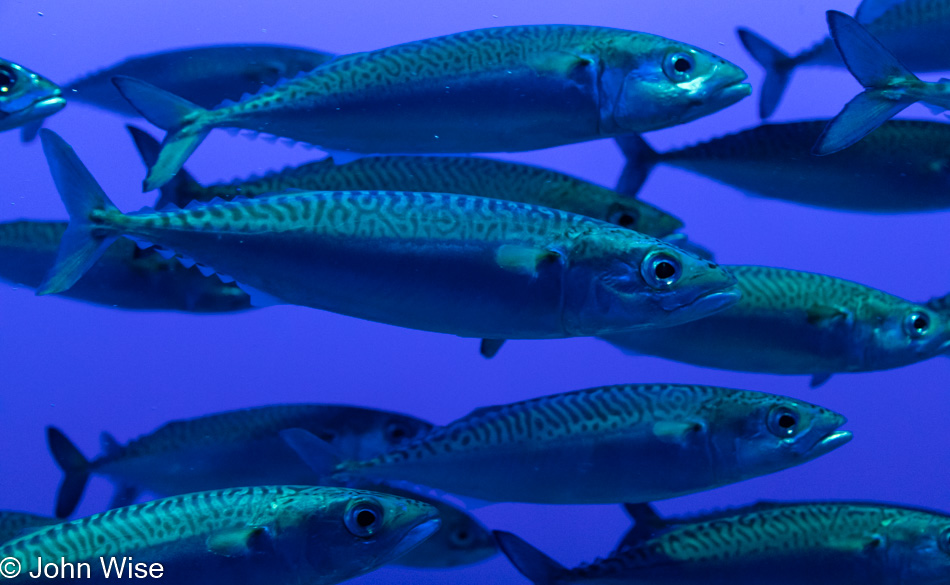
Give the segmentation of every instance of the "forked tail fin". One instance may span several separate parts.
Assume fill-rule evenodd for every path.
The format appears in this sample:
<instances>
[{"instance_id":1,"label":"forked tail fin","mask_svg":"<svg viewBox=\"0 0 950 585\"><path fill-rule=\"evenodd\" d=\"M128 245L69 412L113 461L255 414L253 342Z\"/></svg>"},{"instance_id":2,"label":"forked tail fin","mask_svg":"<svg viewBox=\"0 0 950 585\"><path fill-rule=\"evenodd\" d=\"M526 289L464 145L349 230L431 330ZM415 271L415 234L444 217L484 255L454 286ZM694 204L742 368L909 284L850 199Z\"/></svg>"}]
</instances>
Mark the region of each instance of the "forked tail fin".
<instances>
[{"instance_id":1,"label":"forked tail fin","mask_svg":"<svg viewBox=\"0 0 950 585\"><path fill-rule=\"evenodd\" d=\"M887 49L857 21L844 13L832 10L827 12L828 25L833 39L848 69L866 89L850 101L835 118L830 121L816 143L812 153L819 155L825 155L840 151L854 144L916 100L895 96L896 84L920 82L916 77Z\"/></svg>"},{"instance_id":2,"label":"forked tail fin","mask_svg":"<svg viewBox=\"0 0 950 585\"><path fill-rule=\"evenodd\" d=\"M89 462L73 443L57 428L50 425L47 429L47 436L48 446L54 459L65 475L59 487L57 495L56 512L57 518L66 518L75 510L82 496L89 477Z\"/></svg>"},{"instance_id":3,"label":"forked tail fin","mask_svg":"<svg viewBox=\"0 0 950 585\"><path fill-rule=\"evenodd\" d=\"M658 159L658 154L640 135L632 134L616 137L616 142L627 160L615 190L620 193L632 196L636 196L649 174Z\"/></svg>"},{"instance_id":4,"label":"forked tail fin","mask_svg":"<svg viewBox=\"0 0 950 585\"><path fill-rule=\"evenodd\" d=\"M62 238L56 262L46 278L36 292L40 295L57 293L69 289L92 266L105 249L118 235L93 217L94 212L114 212L121 215L80 160L73 149L58 135L47 129L41 129L40 134L44 151L56 186L70 217L70 223Z\"/></svg>"},{"instance_id":5,"label":"forked tail fin","mask_svg":"<svg viewBox=\"0 0 950 585\"><path fill-rule=\"evenodd\" d=\"M500 548L519 572L537 585L547 585L555 583L560 575L567 571L564 567L533 546L514 534L496 529L493 533Z\"/></svg>"},{"instance_id":6,"label":"forked tail fin","mask_svg":"<svg viewBox=\"0 0 950 585\"><path fill-rule=\"evenodd\" d=\"M164 140L156 162L150 169L143 185L144 191L150 191L166 184L178 173L184 163L209 133L211 128L206 126L203 114L209 111L185 99L140 80L128 77L119 76L112 79L119 91L139 113L154 125L168 132Z\"/></svg>"},{"instance_id":7,"label":"forked tail fin","mask_svg":"<svg viewBox=\"0 0 950 585\"><path fill-rule=\"evenodd\" d=\"M765 70L765 78L761 92L759 113L762 119L767 119L774 113L780 101L796 63L791 57L757 34L745 28L738 28L737 33L742 43L750 54Z\"/></svg>"},{"instance_id":8,"label":"forked tail fin","mask_svg":"<svg viewBox=\"0 0 950 585\"><path fill-rule=\"evenodd\" d=\"M195 195L202 192L203 188L183 167L171 180L160 188L160 196L155 205L155 209L161 209L169 205L173 205L178 208L184 208L187 204L195 199ZM160 142L143 130L131 125L126 126L147 169L156 165L161 148Z\"/></svg>"}]
</instances>

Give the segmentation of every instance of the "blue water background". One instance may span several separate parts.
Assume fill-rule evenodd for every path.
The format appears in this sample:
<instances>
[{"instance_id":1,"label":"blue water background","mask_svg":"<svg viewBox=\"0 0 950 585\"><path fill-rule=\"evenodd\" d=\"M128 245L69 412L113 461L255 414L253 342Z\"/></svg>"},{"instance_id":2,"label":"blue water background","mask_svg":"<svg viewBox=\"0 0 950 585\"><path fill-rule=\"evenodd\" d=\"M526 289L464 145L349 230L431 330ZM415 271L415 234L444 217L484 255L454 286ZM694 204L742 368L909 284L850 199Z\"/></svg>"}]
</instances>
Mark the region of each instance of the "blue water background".
<instances>
[{"instance_id":1,"label":"blue water background","mask_svg":"<svg viewBox=\"0 0 950 585\"><path fill-rule=\"evenodd\" d=\"M492 362L479 357L475 340L396 328L306 308L282 306L236 315L206 316L118 311L50 297L38 298L29 290L0 283L0 508L51 514L60 474L45 447L44 426L57 424L89 457L99 452L98 434L107 429L123 442L171 420L236 408L285 402L347 403L404 411L442 424L481 406L606 384L661 381L712 384L784 394L809 400L847 414L854 442L819 460L775 475L659 504L662 513L696 511L766 499L875 499L950 510L950 402L947 398L950 361L944 358L889 372L836 376L818 391L809 389L806 378L729 373L623 354L600 340L588 339L509 343ZM787 2L668 0L514 1L376 0L164 1L86 0L82 2L2 1L2 55L62 82L131 56L180 47L218 43L281 43L346 54L481 27L549 23L601 25L657 33L711 50L743 67L758 90L763 74L739 43L733 29L746 25L791 52L825 35L824 9L834 8L853 14L856 2ZM683 171L659 167L644 187L642 198L684 218L690 236L714 249L720 262L771 265L836 275L918 301L950 291L948 212L897 216L849 214L757 199ZM619 506L558 507L503 504L479 509L476 514L491 527L514 531L568 566L606 554L629 524ZM73 103L46 124L68 140L121 209L133 210L155 199L139 192L144 169L118 116ZM38 143L21 146L17 132L0 133L0 220L65 218ZM320 151L234 137L219 131L210 136L185 166L202 182L229 180L319 158ZM832 116L860 88L844 69L807 69L796 74L774 119L783 121ZM615 184L623 159L611 140L501 157L547 166L607 185ZM687 125L647 135L660 151L757 125L757 94L726 111ZM451 583L523 582L502 555L482 565L449 573L385 569L360 579L359 583ZM82 516L103 510L112 489L105 480L93 478L79 511ZM902 117L934 119L924 108L912 105Z\"/></svg>"}]
</instances>

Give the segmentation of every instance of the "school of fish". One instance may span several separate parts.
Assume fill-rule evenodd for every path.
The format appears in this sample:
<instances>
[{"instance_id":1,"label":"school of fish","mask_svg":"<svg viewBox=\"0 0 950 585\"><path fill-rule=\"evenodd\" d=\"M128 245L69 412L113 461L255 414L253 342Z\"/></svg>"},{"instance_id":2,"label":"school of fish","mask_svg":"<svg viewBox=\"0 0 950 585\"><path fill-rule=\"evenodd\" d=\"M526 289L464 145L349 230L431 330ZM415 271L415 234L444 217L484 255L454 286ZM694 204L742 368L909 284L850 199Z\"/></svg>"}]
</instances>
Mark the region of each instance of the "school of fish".
<instances>
[{"instance_id":1,"label":"school of fish","mask_svg":"<svg viewBox=\"0 0 950 585\"><path fill-rule=\"evenodd\" d=\"M827 10L829 38L792 57L747 28L738 28L740 41L766 71L758 99L761 119L771 117L796 67L843 64L864 89L833 118L759 125L679 149L656 150L640 135L717 114L753 93L743 69L705 49L645 32L595 26L545 24L481 28L348 55L274 44L209 45L130 57L60 86L23 65L0 59L0 129L38 140L69 221L22 219L0 223L0 280L111 309L223 315L283 304L307 307L398 327L481 340L481 355L492 359L507 341L599 337L601 346L715 369L808 377L813 388L840 374L894 369L950 353L950 293L911 300L835 276L773 266L720 264L675 214L637 198L652 170L661 164L685 169L756 196L857 213L915 213L950 209L950 123L890 118L919 101L936 113L950 112L950 80L923 81L914 73L950 70L950 0L864 0L854 16ZM269 404L171 421L124 444L103 431L99 456L88 458L57 425L45 428L48 451L63 475L50 515L0 510L0 575L14 583L159 578L175 584L333 584L388 565L444 570L472 565L503 553L523 576L535 584L950 584L950 514L889 501L763 501L749 506L672 518L661 517L651 504L803 466L852 442L845 413L773 392L699 384L626 381L478 408L443 424L375 407L329 403ZM611 553L569 569L514 533L488 526L473 511L497 503L624 506L634 525ZM64 136L42 127L71 101L143 119L166 133L160 141L137 125L128 125L131 141L109 149L136 149L146 169L143 189L160 193L136 211L121 211ZM215 183L200 182L183 167L214 129L245 130L319 147L327 156L305 164ZM627 162L616 186L608 187L539 166L490 158L483 153L523 152L601 139L615 140ZM94 475L115 485L107 511L72 520Z\"/></svg>"}]
</instances>

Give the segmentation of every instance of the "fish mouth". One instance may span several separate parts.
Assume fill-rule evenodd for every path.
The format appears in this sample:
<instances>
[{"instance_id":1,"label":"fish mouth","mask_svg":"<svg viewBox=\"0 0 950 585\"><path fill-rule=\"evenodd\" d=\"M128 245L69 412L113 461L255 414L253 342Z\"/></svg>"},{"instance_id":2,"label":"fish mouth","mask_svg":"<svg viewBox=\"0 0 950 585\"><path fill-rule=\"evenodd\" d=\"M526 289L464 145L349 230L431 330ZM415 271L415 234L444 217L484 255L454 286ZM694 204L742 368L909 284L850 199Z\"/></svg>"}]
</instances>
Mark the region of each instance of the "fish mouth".
<instances>
[{"instance_id":1,"label":"fish mouth","mask_svg":"<svg viewBox=\"0 0 950 585\"><path fill-rule=\"evenodd\" d=\"M752 87L750 83L739 81L722 88L719 93L720 98L731 105L751 95L752 91Z\"/></svg>"},{"instance_id":2,"label":"fish mouth","mask_svg":"<svg viewBox=\"0 0 950 585\"><path fill-rule=\"evenodd\" d=\"M702 318L725 309L737 303L742 297L741 291L736 284L727 289L703 294L688 304L682 306L672 312L672 321L666 321L670 325L676 325Z\"/></svg>"},{"instance_id":3,"label":"fish mouth","mask_svg":"<svg viewBox=\"0 0 950 585\"><path fill-rule=\"evenodd\" d=\"M405 554L423 542L440 529L441 525L441 519L437 517L430 517L410 530L400 542L394 547L391 558L395 559Z\"/></svg>"},{"instance_id":4,"label":"fish mouth","mask_svg":"<svg viewBox=\"0 0 950 585\"><path fill-rule=\"evenodd\" d=\"M809 453L809 458L815 458L826 454L840 447L849 442L853 436L852 432L848 431L835 431L825 437L815 445Z\"/></svg>"},{"instance_id":5,"label":"fish mouth","mask_svg":"<svg viewBox=\"0 0 950 585\"><path fill-rule=\"evenodd\" d=\"M60 94L55 96L46 98L37 101L33 103L32 108L42 113L46 116L56 112L66 106L66 100Z\"/></svg>"}]
</instances>

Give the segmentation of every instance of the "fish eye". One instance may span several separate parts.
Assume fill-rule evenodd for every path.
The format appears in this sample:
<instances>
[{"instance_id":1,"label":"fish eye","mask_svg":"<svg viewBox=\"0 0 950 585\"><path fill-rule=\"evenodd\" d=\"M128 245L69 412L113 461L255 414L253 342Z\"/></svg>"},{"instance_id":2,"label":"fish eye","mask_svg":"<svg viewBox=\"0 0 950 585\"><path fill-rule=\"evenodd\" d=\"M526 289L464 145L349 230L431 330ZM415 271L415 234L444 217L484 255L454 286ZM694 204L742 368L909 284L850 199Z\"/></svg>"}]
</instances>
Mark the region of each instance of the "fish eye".
<instances>
[{"instance_id":1,"label":"fish eye","mask_svg":"<svg viewBox=\"0 0 950 585\"><path fill-rule=\"evenodd\" d=\"M345 514L344 519L344 523L348 531L355 536L362 538L370 538L378 531L382 524L383 520L383 515L381 507L374 500L362 499L351 504Z\"/></svg>"},{"instance_id":2,"label":"fish eye","mask_svg":"<svg viewBox=\"0 0 950 585\"><path fill-rule=\"evenodd\" d=\"M386 441L392 444L398 444L410 438L410 431L402 422L390 422L385 429L385 437Z\"/></svg>"},{"instance_id":3,"label":"fish eye","mask_svg":"<svg viewBox=\"0 0 950 585\"><path fill-rule=\"evenodd\" d=\"M919 338L926 334L930 326L930 318L926 313L919 311L915 311L908 314L904 321L904 331L912 338Z\"/></svg>"},{"instance_id":4,"label":"fish eye","mask_svg":"<svg viewBox=\"0 0 950 585\"><path fill-rule=\"evenodd\" d=\"M472 544L473 538L472 532L465 528L459 528L450 532L450 544L456 548L464 548Z\"/></svg>"},{"instance_id":5,"label":"fish eye","mask_svg":"<svg viewBox=\"0 0 950 585\"><path fill-rule=\"evenodd\" d=\"M943 531L938 535L937 539L939 548L946 554L950 554L950 527L943 529Z\"/></svg>"},{"instance_id":6,"label":"fish eye","mask_svg":"<svg viewBox=\"0 0 950 585\"><path fill-rule=\"evenodd\" d=\"M800 417L798 413L784 406L774 407L770 412L767 421L769 431L774 435L781 438L789 438L795 436L799 429Z\"/></svg>"},{"instance_id":7,"label":"fish eye","mask_svg":"<svg viewBox=\"0 0 950 585\"><path fill-rule=\"evenodd\" d=\"M13 70L6 66L0 65L0 94L4 94L10 92L13 88L17 81L17 76Z\"/></svg>"},{"instance_id":8,"label":"fish eye","mask_svg":"<svg viewBox=\"0 0 950 585\"><path fill-rule=\"evenodd\" d=\"M668 288L674 285L679 279L682 270L679 260L673 255L664 251L662 252L655 252L648 255L641 266L641 274L648 285L654 288Z\"/></svg>"},{"instance_id":9,"label":"fish eye","mask_svg":"<svg viewBox=\"0 0 950 585\"><path fill-rule=\"evenodd\" d=\"M672 80L678 82L684 81L690 78L696 64L694 59L690 54L679 52L675 52L667 55L664 64L664 73Z\"/></svg>"},{"instance_id":10,"label":"fish eye","mask_svg":"<svg viewBox=\"0 0 950 585\"><path fill-rule=\"evenodd\" d=\"M632 228L637 223L638 219L635 212L625 210L623 211L614 211L608 218L609 222L625 228Z\"/></svg>"}]
</instances>

